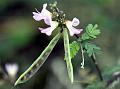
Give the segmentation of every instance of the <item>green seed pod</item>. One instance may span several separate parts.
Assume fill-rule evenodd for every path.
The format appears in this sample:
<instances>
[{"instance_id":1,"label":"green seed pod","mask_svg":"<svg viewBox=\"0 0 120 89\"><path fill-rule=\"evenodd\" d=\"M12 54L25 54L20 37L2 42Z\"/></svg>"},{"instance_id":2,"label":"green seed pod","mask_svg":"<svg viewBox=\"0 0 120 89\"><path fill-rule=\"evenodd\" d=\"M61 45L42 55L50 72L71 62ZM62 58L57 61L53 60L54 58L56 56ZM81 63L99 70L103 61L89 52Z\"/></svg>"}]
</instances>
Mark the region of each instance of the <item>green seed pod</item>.
<instances>
[{"instance_id":1,"label":"green seed pod","mask_svg":"<svg viewBox=\"0 0 120 89\"><path fill-rule=\"evenodd\" d=\"M73 68L71 60L70 49L69 40L68 33L67 29L64 29L63 32L64 43L65 57L65 62L66 60L68 74L71 81L72 84L74 79L73 76Z\"/></svg>"},{"instance_id":2,"label":"green seed pod","mask_svg":"<svg viewBox=\"0 0 120 89\"><path fill-rule=\"evenodd\" d=\"M21 83L23 83L29 80L40 68L48 57L56 44L58 41L61 35L61 33L58 33L51 41L41 54L33 63L25 72L21 75L15 83L15 86Z\"/></svg>"}]
</instances>

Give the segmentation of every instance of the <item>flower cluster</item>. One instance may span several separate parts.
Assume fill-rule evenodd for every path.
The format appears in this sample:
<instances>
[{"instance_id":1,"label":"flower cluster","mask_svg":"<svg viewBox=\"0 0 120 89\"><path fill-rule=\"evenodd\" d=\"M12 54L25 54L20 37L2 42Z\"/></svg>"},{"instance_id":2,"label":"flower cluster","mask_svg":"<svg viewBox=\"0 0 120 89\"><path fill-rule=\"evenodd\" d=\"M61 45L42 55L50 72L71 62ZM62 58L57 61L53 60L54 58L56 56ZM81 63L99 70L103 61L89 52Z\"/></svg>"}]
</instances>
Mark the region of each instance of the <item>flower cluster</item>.
<instances>
[{"instance_id":1,"label":"flower cluster","mask_svg":"<svg viewBox=\"0 0 120 89\"><path fill-rule=\"evenodd\" d=\"M54 29L58 27L59 23L58 21L53 21L52 18L52 13L45 8L47 8L47 4L43 4L43 9L40 11L42 12L40 12L36 10L38 12L33 12L33 18L37 21L39 21L44 20L45 24L46 24L50 27L44 28L40 28L38 29L42 32L40 33L44 33L49 36L51 35ZM78 26L80 22L75 16L75 19L74 17L72 21L66 20L64 23L68 29L70 33L70 36L73 36L75 34L80 34L83 29L76 29L75 26Z\"/></svg>"}]
</instances>

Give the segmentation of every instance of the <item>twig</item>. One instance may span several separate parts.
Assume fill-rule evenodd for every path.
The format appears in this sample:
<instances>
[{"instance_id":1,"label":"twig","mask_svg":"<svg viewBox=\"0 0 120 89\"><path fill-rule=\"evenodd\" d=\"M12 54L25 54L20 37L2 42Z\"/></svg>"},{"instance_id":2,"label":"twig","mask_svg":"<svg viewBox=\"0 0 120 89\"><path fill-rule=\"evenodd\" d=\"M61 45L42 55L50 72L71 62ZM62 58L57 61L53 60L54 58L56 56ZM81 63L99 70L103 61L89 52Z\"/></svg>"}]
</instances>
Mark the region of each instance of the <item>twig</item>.
<instances>
[{"instance_id":1,"label":"twig","mask_svg":"<svg viewBox=\"0 0 120 89\"><path fill-rule=\"evenodd\" d=\"M85 58L84 57L84 51L82 45L83 44L80 45L81 49L82 59L81 68L85 69L84 68L84 62Z\"/></svg>"},{"instance_id":2,"label":"twig","mask_svg":"<svg viewBox=\"0 0 120 89\"><path fill-rule=\"evenodd\" d=\"M91 58L94 63L99 76L101 81L103 81L103 79L101 71L96 60L95 54L93 52L93 56L92 54Z\"/></svg>"},{"instance_id":3,"label":"twig","mask_svg":"<svg viewBox=\"0 0 120 89\"><path fill-rule=\"evenodd\" d=\"M82 59L81 68L85 69L84 68L84 58L85 60L84 55L84 51L82 46L82 42L81 41L80 46L82 57ZM78 35L75 34L75 37L78 39L79 38Z\"/></svg>"}]
</instances>

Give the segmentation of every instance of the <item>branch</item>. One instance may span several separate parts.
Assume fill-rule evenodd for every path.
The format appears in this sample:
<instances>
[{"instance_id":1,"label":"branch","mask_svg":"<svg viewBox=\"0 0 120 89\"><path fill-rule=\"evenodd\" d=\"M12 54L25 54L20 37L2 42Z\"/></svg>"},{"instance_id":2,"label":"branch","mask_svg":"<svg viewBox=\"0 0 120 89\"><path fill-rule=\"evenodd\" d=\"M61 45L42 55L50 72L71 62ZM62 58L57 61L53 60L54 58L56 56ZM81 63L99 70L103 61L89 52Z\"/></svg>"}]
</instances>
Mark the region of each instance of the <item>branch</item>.
<instances>
[{"instance_id":1,"label":"branch","mask_svg":"<svg viewBox=\"0 0 120 89\"><path fill-rule=\"evenodd\" d=\"M81 49L80 47L81 50L82 58L81 68L85 69L84 68L84 59L85 61L84 55L84 51L82 46L82 42L80 45Z\"/></svg>"},{"instance_id":2,"label":"branch","mask_svg":"<svg viewBox=\"0 0 120 89\"><path fill-rule=\"evenodd\" d=\"M97 71L99 76L100 80L103 81L103 79L101 71L98 64L96 60L95 54L93 52L93 55L91 57L92 61L93 61Z\"/></svg>"},{"instance_id":3,"label":"branch","mask_svg":"<svg viewBox=\"0 0 120 89\"><path fill-rule=\"evenodd\" d=\"M82 57L82 59L81 68L85 69L84 68L84 51L82 46L82 42L81 41L80 46ZM78 40L79 36L75 34L75 36Z\"/></svg>"}]
</instances>

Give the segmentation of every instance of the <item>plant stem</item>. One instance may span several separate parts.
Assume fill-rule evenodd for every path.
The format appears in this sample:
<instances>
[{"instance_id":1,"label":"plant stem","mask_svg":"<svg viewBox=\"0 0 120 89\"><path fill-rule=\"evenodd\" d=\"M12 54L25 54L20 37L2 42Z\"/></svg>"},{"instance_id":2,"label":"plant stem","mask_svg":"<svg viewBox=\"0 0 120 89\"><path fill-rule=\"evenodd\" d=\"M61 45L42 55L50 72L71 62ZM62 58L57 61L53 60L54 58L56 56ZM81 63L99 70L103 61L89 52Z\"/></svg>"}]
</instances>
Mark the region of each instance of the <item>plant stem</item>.
<instances>
[{"instance_id":1,"label":"plant stem","mask_svg":"<svg viewBox=\"0 0 120 89\"><path fill-rule=\"evenodd\" d=\"M84 55L84 51L81 43L80 45L81 49L82 59L81 68L85 69L84 68L84 59L85 61Z\"/></svg>"},{"instance_id":2,"label":"plant stem","mask_svg":"<svg viewBox=\"0 0 120 89\"><path fill-rule=\"evenodd\" d=\"M93 52L93 56L92 54L91 58L94 64L98 74L101 81L103 81L103 79L101 71L99 66L96 60L95 54ZM78 35L75 34L75 37L78 39L79 38ZM82 46L82 40L80 43L81 45ZM81 51L82 53L83 48L83 47L82 47ZM82 55L84 55L83 53ZM82 58L83 58L83 57L82 56Z\"/></svg>"},{"instance_id":3,"label":"plant stem","mask_svg":"<svg viewBox=\"0 0 120 89\"><path fill-rule=\"evenodd\" d=\"M84 51L82 46L82 42L81 41L80 46L82 57L82 59L81 68L85 69L84 68L84 58L85 60L84 55ZM75 37L78 39L79 38L78 35L75 34Z\"/></svg>"},{"instance_id":4,"label":"plant stem","mask_svg":"<svg viewBox=\"0 0 120 89\"><path fill-rule=\"evenodd\" d=\"M91 58L94 63L96 69L98 73L100 80L103 81L103 79L101 71L98 64L96 60L96 57L94 53L93 54L91 57Z\"/></svg>"}]
</instances>

